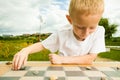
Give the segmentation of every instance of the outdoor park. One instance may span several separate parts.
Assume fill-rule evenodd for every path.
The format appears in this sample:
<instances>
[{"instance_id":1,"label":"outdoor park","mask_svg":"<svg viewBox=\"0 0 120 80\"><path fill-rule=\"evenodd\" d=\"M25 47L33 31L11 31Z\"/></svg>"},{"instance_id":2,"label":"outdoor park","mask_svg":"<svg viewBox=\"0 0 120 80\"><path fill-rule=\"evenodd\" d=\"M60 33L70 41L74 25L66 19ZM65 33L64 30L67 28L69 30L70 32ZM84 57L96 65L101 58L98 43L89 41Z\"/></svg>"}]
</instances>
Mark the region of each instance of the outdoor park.
<instances>
[{"instance_id":1,"label":"outdoor park","mask_svg":"<svg viewBox=\"0 0 120 80\"><path fill-rule=\"evenodd\" d=\"M6 35L0 36L0 61L12 61L14 54L21 50L23 48L39 41L42 40L46 39L51 33L47 33L43 34L36 33L34 34L24 34L15 36L11 35ZM114 24L110 24L108 19L106 18L102 18L99 23L99 25L104 26L105 30L105 42L107 51L105 52L100 53L98 56L98 58L107 59L114 61L120 61L120 37L115 37L111 36L117 31L117 26L119 25ZM48 50L44 50L42 51L37 53L33 55L32 54L30 55L29 56L28 60L31 61L47 61L49 60L48 55L51 52ZM56 53L57 55L57 52Z\"/></svg>"}]
</instances>

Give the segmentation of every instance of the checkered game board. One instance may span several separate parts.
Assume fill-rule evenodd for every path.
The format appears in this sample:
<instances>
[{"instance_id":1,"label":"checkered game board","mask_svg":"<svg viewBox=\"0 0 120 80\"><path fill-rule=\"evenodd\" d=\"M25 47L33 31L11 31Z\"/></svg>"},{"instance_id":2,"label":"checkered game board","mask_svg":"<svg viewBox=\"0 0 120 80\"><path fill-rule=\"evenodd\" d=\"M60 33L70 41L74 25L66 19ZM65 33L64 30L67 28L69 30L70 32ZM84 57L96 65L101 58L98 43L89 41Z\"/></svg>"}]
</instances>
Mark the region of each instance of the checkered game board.
<instances>
[{"instance_id":1,"label":"checkered game board","mask_svg":"<svg viewBox=\"0 0 120 80\"><path fill-rule=\"evenodd\" d=\"M25 70L21 70L15 71L11 70L1 76L0 75L0 80L50 80L50 76L54 76L53 75L57 77L57 80L101 80L101 77L106 79L102 79L104 80L120 80L120 69L118 69L115 67L92 67L89 69L85 68L87 67L73 66L63 66L65 67L59 66L49 66L33 67L27 66Z\"/></svg>"}]
</instances>

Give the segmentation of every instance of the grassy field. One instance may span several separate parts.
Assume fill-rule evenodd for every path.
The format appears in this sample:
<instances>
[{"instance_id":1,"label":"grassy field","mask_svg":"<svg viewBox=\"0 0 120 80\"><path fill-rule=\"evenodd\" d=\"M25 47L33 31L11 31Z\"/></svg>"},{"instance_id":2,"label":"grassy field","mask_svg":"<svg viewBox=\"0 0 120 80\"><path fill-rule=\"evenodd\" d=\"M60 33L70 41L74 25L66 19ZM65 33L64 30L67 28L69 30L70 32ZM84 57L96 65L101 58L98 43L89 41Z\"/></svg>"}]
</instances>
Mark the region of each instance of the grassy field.
<instances>
[{"instance_id":1,"label":"grassy field","mask_svg":"<svg viewBox=\"0 0 120 80\"><path fill-rule=\"evenodd\" d=\"M120 61L120 50L115 49L111 49L110 52L104 52L99 54L98 56L104 58L106 58L117 61Z\"/></svg>"},{"instance_id":2,"label":"grassy field","mask_svg":"<svg viewBox=\"0 0 120 80\"><path fill-rule=\"evenodd\" d=\"M11 61L13 58L14 54L15 54L23 48L32 44L33 44L33 41L35 41L33 37L33 40L27 40L30 38L26 39L14 40L0 40L0 61ZM49 60L48 55L50 52L49 50L43 50L43 51L33 54L29 55L29 56L28 60L31 61L44 61ZM112 48L110 52L107 52L101 53L97 56L110 59L118 61L120 61L120 50L113 49ZM120 46L120 42L118 41L116 42L115 40L115 42L111 40L108 40L106 41L107 45L115 45Z\"/></svg>"},{"instance_id":3,"label":"grassy field","mask_svg":"<svg viewBox=\"0 0 120 80\"><path fill-rule=\"evenodd\" d=\"M29 44L25 41L21 40L17 41L19 40L15 40L11 41L0 41L0 61L11 61L13 58L14 54L15 54L23 48L32 44L33 43L29 43ZM33 61L33 60L37 61L42 60L43 61L48 60L48 54L51 52L48 50L41 50L43 51L33 54L29 55L29 56L28 60Z\"/></svg>"}]
</instances>

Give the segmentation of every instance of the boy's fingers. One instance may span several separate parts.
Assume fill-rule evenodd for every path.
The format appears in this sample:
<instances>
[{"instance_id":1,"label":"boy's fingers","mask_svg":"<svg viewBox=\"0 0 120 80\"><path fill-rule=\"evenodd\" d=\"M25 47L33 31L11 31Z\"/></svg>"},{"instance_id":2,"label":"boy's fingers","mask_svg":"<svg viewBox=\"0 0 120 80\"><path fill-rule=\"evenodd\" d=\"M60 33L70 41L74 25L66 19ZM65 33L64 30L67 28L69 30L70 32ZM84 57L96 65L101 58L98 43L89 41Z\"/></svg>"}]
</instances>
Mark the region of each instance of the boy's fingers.
<instances>
[{"instance_id":1,"label":"boy's fingers","mask_svg":"<svg viewBox=\"0 0 120 80\"><path fill-rule=\"evenodd\" d=\"M50 60L51 64L53 64L53 60Z\"/></svg>"},{"instance_id":2,"label":"boy's fingers","mask_svg":"<svg viewBox=\"0 0 120 80\"><path fill-rule=\"evenodd\" d=\"M53 63L53 61L52 54L49 54L49 59L51 63L52 65Z\"/></svg>"},{"instance_id":3,"label":"boy's fingers","mask_svg":"<svg viewBox=\"0 0 120 80\"><path fill-rule=\"evenodd\" d=\"M49 54L49 59L52 59L53 55L51 54Z\"/></svg>"},{"instance_id":4,"label":"boy's fingers","mask_svg":"<svg viewBox=\"0 0 120 80\"><path fill-rule=\"evenodd\" d=\"M13 59L13 68L14 70L18 70L21 66L23 61L23 57L21 57L17 54L16 54Z\"/></svg>"},{"instance_id":5,"label":"boy's fingers","mask_svg":"<svg viewBox=\"0 0 120 80\"><path fill-rule=\"evenodd\" d=\"M14 64L13 67L16 71L18 67L19 56L15 56L15 58L13 64Z\"/></svg>"},{"instance_id":6,"label":"boy's fingers","mask_svg":"<svg viewBox=\"0 0 120 80\"><path fill-rule=\"evenodd\" d=\"M23 60L23 65L25 65L28 58L29 57L25 57L24 62Z\"/></svg>"},{"instance_id":7,"label":"boy's fingers","mask_svg":"<svg viewBox=\"0 0 120 80\"><path fill-rule=\"evenodd\" d=\"M21 57L21 59L20 57L17 65L17 69L20 69L23 64L24 58L25 57Z\"/></svg>"},{"instance_id":8,"label":"boy's fingers","mask_svg":"<svg viewBox=\"0 0 120 80\"><path fill-rule=\"evenodd\" d=\"M12 67L14 70L15 63L14 65L15 61L14 63L15 59L15 55L12 61Z\"/></svg>"}]
</instances>

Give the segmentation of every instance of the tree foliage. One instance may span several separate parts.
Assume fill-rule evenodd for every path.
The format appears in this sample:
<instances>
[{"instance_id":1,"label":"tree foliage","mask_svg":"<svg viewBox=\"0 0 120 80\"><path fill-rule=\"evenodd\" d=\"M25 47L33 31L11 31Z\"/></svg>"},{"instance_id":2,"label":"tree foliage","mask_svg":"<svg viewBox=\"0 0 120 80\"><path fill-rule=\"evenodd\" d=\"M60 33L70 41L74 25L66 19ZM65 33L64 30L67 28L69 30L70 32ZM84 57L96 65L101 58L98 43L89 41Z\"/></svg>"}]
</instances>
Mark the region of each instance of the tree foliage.
<instances>
[{"instance_id":1,"label":"tree foliage","mask_svg":"<svg viewBox=\"0 0 120 80\"><path fill-rule=\"evenodd\" d=\"M104 27L105 29L105 38L109 39L113 37L112 36L117 30L117 26L119 25L114 24L110 24L107 18L101 18L100 23L99 21L99 25Z\"/></svg>"}]
</instances>

